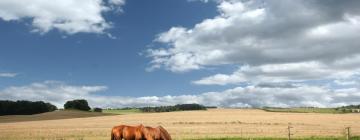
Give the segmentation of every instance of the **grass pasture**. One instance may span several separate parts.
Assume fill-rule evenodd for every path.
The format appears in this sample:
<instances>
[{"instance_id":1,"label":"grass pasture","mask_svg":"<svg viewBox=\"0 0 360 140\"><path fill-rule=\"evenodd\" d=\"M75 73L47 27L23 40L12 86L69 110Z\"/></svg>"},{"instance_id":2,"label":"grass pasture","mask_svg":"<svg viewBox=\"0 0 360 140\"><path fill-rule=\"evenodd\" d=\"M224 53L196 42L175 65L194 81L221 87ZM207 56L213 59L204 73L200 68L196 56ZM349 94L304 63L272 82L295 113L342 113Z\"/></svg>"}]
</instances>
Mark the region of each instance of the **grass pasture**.
<instances>
[{"instance_id":1,"label":"grass pasture","mask_svg":"<svg viewBox=\"0 0 360 140\"><path fill-rule=\"evenodd\" d=\"M305 138L294 138L291 140L346 140L346 138L344 137L309 137ZM249 140L249 138L240 138L240 137L229 138L223 137L225 138L211 138L195 139L188 139L191 140ZM250 138L252 140L288 140L288 138L267 138L263 137L265 138ZM349 138L352 140L360 140L360 137L356 136Z\"/></svg>"},{"instance_id":2,"label":"grass pasture","mask_svg":"<svg viewBox=\"0 0 360 140\"><path fill-rule=\"evenodd\" d=\"M316 113L295 113L273 112L267 112L262 110L246 109L210 109L207 111L188 111L157 113L135 113L123 115L100 116L96 117L79 118L52 120L33 121L21 122L0 123L0 140L20 140L24 139L29 140L49 139L74 140L106 140L110 139L110 131L113 126L121 124L136 125L141 123L145 125L152 126L162 125L166 128L174 139L190 139L217 140L228 139L230 140L251 138L259 140L270 140L283 139L287 137L287 127L290 122L292 127L292 137L299 139L343 139L345 138L345 127L351 127L351 134L354 136L360 136L360 114L338 114Z\"/></svg>"}]
</instances>

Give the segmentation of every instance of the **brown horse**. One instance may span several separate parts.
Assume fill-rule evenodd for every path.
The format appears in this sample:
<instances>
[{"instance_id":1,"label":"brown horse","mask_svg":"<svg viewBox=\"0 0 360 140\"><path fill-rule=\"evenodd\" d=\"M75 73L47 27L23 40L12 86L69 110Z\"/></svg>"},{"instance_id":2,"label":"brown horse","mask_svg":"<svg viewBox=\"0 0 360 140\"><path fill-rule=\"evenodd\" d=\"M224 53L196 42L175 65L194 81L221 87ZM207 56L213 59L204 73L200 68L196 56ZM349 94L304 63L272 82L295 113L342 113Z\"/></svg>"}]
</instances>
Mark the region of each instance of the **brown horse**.
<instances>
[{"instance_id":1,"label":"brown horse","mask_svg":"<svg viewBox=\"0 0 360 140\"><path fill-rule=\"evenodd\" d=\"M111 131L111 140L123 140L121 139L130 140L144 140L145 138L142 131L143 131L144 127L141 123L139 126L133 126L121 125L113 127Z\"/></svg>"},{"instance_id":2,"label":"brown horse","mask_svg":"<svg viewBox=\"0 0 360 140\"><path fill-rule=\"evenodd\" d=\"M133 126L121 125L113 127L111 131L111 140L123 140L121 139L130 140L171 140L171 137L167 131L161 126L159 126L155 128L149 127L145 127L141 124L138 126Z\"/></svg>"},{"instance_id":3,"label":"brown horse","mask_svg":"<svg viewBox=\"0 0 360 140\"><path fill-rule=\"evenodd\" d=\"M161 126L159 126L155 128L149 127L148 126L143 128L143 133L146 140L171 140L171 137L167 131Z\"/></svg>"}]
</instances>

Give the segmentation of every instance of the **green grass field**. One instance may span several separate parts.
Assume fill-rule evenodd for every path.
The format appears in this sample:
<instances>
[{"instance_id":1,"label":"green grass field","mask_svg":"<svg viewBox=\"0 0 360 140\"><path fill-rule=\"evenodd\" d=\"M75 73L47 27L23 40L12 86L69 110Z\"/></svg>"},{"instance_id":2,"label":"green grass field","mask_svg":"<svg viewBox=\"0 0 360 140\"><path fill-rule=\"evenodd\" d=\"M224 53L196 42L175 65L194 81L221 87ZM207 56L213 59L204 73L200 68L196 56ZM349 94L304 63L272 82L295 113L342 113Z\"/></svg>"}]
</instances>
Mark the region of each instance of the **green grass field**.
<instances>
[{"instance_id":1,"label":"green grass field","mask_svg":"<svg viewBox=\"0 0 360 140\"><path fill-rule=\"evenodd\" d=\"M335 108L264 108L266 109L262 109L269 112L282 112L299 113L330 113L334 114L343 113L345 113L340 110L336 110Z\"/></svg>"},{"instance_id":2,"label":"green grass field","mask_svg":"<svg viewBox=\"0 0 360 140\"><path fill-rule=\"evenodd\" d=\"M124 115L127 114L142 113L139 109L104 109L103 112L104 113L116 114L120 114Z\"/></svg>"},{"instance_id":3,"label":"green grass field","mask_svg":"<svg viewBox=\"0 0 360 140\"><path fill-rule=\"evenodd\" d=\"M196 139L188 139L191 140L250 140L248 139L253 140L288 140L288 138L243 138L231 137L233 138L228 137L230 138L212 138ZM291 138L291 140L348 140L344 137L307 137L305 138ZM353 136L355 137L351 137L350 140L360 140L360 136Z\"/></svg>"}]
</instances>

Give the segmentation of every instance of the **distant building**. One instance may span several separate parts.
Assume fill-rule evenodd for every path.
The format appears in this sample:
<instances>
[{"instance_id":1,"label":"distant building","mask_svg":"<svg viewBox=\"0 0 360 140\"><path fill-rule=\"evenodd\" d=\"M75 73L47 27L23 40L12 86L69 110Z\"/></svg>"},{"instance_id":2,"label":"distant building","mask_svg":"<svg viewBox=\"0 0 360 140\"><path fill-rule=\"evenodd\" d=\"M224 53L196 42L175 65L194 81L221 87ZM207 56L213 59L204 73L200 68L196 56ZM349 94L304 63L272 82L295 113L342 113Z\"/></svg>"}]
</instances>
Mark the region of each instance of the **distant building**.
<instances>
[{"instance_id":1,"label":"distant building","mask_svg":"<svg viewBox=\"0 0 360 140\"><path fill-rule=\"evenodd\" d=\"M360 109L351 109L351 112L356 113L360 113Z\"/></svg>"}]
</instances>

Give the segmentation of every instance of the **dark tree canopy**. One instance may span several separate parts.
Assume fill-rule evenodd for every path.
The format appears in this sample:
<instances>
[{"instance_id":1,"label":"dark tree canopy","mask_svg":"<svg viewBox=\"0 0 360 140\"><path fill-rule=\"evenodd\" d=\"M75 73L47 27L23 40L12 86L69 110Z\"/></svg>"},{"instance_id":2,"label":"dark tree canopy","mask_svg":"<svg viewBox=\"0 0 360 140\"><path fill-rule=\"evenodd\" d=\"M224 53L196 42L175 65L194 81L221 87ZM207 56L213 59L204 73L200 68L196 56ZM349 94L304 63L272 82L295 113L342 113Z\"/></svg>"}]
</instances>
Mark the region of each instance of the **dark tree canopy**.
<instances>
[{"instance_id":1,"label":"dark tree canopy","mask_svg":"<svg viewBox=\"0 0 360 140\"><path fill-rule=\"evenodd\" d=\"M353 105L343 106L339 108L346 109L360 109L360 104L358 105Z\"/></svg>"},{"instance_id":2,"label":"dark tree canopy","mask_svg":"<svg viewBox=\"0 0 360 140\"><path fill-rule=\"evenodd\" d=\"M91 109L89 106L87 101L83 99L79 99L77 100L67 101L64 105L64 109L75 109L79 110L88 111Z\"/></svg>"},{"instance_id":3,"label":"dark tree canopy","mask_svg":"<svg viewBox=\"0 0 360 140\"><path fill-rule=\"evenodd\" d=\"M24 100L18 101L0 100L0 115L28 115L41 113L48 112L52 111L57 110L57 107L49 103L46 103L42 101L35 101L37 102L27 101Z\"/></svg>"},{"instance_id":4,"label":"dark tree canopy","mask_svg":"<svg viewBox=\"0 0 360 140\"><path fill-rule=\"evenodd\" d=\"M102 108L94 108L93 111L96 112L102 112Z\"/></svg>"},{"instance_id":5,"label":"dark tree canopy","mask_svg":"<svg viewBox=\"0 0 360 140\"><path fill-rule=\"evenodd\" d=\"M151 107L146 107L140 108L141 111L146 112L167 112L178 111L195 110L206 110L206 107L202 105L196 104L177 104L179 105L171 106L167 106Z\"/></svg>"}]
</instances>

